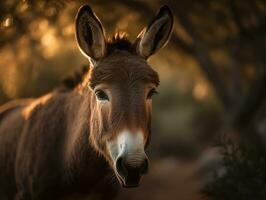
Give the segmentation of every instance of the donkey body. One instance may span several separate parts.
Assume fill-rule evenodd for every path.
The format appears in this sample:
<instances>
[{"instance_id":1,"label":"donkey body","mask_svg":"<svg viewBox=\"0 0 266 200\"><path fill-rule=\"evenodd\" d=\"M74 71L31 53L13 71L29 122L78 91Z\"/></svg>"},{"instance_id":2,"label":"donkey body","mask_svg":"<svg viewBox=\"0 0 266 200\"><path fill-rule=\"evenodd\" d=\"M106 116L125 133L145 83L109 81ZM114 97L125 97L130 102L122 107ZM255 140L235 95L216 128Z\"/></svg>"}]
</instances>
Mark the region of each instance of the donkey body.
<instances>
[{"instance_id":1,"label":"donkey body","mask_svg":"<svg viewBox=\"0 0 266 200\"><path fill-rule=\"evenodd\" d=\"M117 35L112 39L107 41L100 22L89 6L85 5L79 11L76 21L77 40L82 53L91 59L93 63L80 81L72 89L56 90L38 99L24 100L8 103L0 108L0 199L17 199L21 200L40 199L66 199L70 196L76 195L76 199L82 196L87 196L91 193L99 194L104 199L111 199L118 189L119 183L125 187L134 187L138 185L141 177L147 170L147 157L144 150L148 144L150 133L151 98L159 81L158 74L149 67L145 60L165 44L170 36L173 22L172 15L167 7L162 8L155 19L134 43L129 42L125 37Z\"/></svg>"},{"instance_id":2,"label":"donkey body","mask_svg":"<svg viewBox=\"0 0 266 200\"><path fill-rule=\"evenodd\" d=\"M1 122L0 131L0 148L1 170L0 168L1 180L1 195L7 194L2 199L13 199L15 194L22 199L45 199L58 198L64 194L68 194L72 192L81 193L89 192L102 180L112 172L105 159L99 157L93 149L88 144L88 135L89 131L88 120L85 116L89 116L89 101L90 95L80 94L74 90L65 93L59 92L54 92L38 99L27 103L23 105L15 105L7 110L5 115Z\"/></svg>"}]
</instances>

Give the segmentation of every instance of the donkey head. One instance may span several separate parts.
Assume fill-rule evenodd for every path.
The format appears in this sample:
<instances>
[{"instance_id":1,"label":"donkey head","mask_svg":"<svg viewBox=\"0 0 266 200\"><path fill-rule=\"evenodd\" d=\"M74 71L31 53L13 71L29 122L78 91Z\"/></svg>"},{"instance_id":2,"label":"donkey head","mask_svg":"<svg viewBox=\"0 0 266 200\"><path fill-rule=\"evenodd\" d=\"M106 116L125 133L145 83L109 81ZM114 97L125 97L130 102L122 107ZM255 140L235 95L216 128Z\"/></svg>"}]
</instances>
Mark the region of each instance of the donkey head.
<instances>
[{"instance_id":1,"label":"donkey head","mask_svg":"<svg viewBox=\"0 0 266 200\"><path fill-rule=\"evenodd\" d=\"M76 19L76 34L77 42L82 53L91 60L93 65L88 80L89 87L92 91L91 100L90 133L89 140L93 147L105 157L112 167L120 183L125 187L133 187L138 185L142 175L146 173L148 169L148 159L145 150L148 144L151 134L150 125L151 121L152 97L156 92L156 88L160 82L157 74L147 63L147 59L158 50L167 44L171 34L173 25L173 17L170 9L166 6L162 7L154 19L139 35L133 44L123 35L116 34L112 39L106 39L104 29L100 21L88 5L84 5L79 9Z\"/></svg>"}]
</instances>

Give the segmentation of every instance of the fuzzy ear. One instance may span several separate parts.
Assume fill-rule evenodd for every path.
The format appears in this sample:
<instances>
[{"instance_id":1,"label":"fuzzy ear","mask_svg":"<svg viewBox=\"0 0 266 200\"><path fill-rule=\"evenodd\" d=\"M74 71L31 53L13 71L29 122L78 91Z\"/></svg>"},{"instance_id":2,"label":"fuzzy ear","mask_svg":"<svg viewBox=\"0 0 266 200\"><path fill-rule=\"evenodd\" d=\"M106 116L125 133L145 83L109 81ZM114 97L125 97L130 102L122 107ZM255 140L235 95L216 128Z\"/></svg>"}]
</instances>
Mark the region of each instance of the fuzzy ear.
<instances>
[{"instance_id":1,"label":"fuzzy ear","mask_svg":"<svg viewBox=\"0 0 266 200\"><path fill-rule=\"evenodd\" d=\"M105 39L105 34L104 29L100 21L97 16L93 13L92 9L87 5L83 5L79 10L76 17L76 27L75 27L77 43L80 50L86 57L89 57L93 59L93 60L97 60L101 58L105 55L106 44Z\"/></svg>"},{"instance_id":2,"label":"fuzzy ear","mask_svg":"<svg viewBox=\"0 0 266 200\"><path fill-rule=\"evenodd\" d=\"M161 7L157 15L156 16L148 26L142 30L137 39L138 40L137 49L138 54L142 56L142 57L146 59L160 49L166 45L170 37L172 32L174 19L173 20L173 15L171 11L168 6L165 6Z\"/></svg>"}]
</instances>

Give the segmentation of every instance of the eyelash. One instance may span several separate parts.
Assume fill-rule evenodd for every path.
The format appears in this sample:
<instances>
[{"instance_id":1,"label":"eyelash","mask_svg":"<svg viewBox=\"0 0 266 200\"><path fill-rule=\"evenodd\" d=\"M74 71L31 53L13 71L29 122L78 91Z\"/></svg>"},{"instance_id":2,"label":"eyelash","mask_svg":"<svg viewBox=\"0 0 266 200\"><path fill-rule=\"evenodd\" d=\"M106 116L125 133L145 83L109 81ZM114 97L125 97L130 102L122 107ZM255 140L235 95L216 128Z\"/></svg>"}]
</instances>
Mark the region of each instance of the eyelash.
<instances>
[{"instance_id":1,"label":"eyelash","mask_svg":"<svg viewBox=\"0 0 266 200\"><path fill-rule=\"evenodd\" d=\"M154 88L150 90L147 96L147 99L152 99L152 96L158 94L158 93L155 88Z\"/></svg>"},{"instance_id":2,"label":"eyelash","mask_svg":"<svg viewBox=\"0 0 266 200\"><path fill-rule=\"evenodd\" d=\"M95 92L96 98L100 101L109 101L109 98L107 94L102 90L96 90Z\"/></svg>"}]
</instances>

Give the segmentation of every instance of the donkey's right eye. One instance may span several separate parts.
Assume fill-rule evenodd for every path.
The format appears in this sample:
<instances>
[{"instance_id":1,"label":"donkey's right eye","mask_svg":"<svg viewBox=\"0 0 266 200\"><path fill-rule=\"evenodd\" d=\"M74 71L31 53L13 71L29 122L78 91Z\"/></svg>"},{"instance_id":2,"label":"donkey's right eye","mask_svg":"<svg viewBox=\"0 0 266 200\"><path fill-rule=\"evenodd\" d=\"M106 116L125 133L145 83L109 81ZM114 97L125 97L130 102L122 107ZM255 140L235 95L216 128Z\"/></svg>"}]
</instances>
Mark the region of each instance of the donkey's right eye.
<instances>
[{"instance_id":1,"label":"donkey's right eye","mask_svg":"<svg viewBox=\"0 0 266 200\"><path fill-rule=\"evenodd\" d=\"M101 101L109 101L108 95L102 90L96 90L95 94L98 100Z\"/></svg>"}]
</instances>

